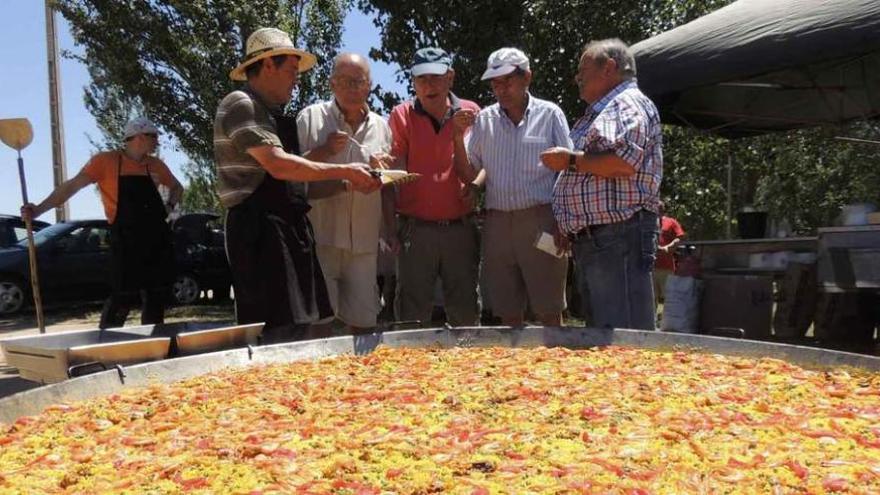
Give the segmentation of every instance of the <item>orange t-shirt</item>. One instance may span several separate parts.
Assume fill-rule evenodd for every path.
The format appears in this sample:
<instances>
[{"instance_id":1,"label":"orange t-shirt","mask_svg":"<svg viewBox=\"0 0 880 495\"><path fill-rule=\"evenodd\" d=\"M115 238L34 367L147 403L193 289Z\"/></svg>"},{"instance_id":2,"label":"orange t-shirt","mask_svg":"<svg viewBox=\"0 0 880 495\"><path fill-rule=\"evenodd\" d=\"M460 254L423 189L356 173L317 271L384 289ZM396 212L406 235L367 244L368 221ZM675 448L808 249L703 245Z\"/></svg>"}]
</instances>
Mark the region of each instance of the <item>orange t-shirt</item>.
<instances>
[{"instance_id":1,"label":"orange t-shirt","mask_svg":"<svg viewBox=\"0 0 880 495\"><path fill-rule=\"evenodd\" d=\"M136 162L120 151L110 151L97 154L92 157L82 170L98 187L108 222L112 224L115 220L118 200L118 175L146 175L148 170L153 181L157 186L164 185L170 188L174 187L176 181L168 167L160 159L150 156L146 157L140 162ZM121 166L118 173L117 168L121 158Z\"/></svg>"}]
</instances>

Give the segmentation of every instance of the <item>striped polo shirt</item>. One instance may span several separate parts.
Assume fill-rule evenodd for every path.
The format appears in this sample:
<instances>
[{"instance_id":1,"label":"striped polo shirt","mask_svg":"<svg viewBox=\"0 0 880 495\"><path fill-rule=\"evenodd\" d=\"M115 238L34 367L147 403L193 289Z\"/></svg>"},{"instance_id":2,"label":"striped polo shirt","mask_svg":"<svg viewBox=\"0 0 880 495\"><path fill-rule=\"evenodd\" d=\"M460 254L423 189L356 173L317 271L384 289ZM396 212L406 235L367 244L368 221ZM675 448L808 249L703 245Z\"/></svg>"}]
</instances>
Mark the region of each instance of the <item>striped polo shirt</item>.
<instances>
[{"instance_id":1,"label":"striped polo shirt","mask_svg":"<svg viewBox=\"0 0 880 495\"><path fill-rule=\"evenodd\" d=\"M215 117L213 135L215 165L217 169L217 190L220 201L227 209L239 204L252 194L262 182L266 172L258 162L246 152L250 148L265 145L282 147L275 120L269 108L249 87L245 86L242 90L234 91L226 96L220 103Z\"/></svg>"},{"instance_id":2,"label":"striped polo shirt","mask_svg":"<svg viewBox=\"0 0 880 495\"><path fill-rule=\"evenodd\" d=\"M477 170L484 169L486 173L486 208L495 210L514 211L551 203L553 189L557 173L543 166L539 155L549 147L559 146L571 149L572 143L569 137L569 128L562 110L556 104L528 95L527 107L523 117L517 125L513 123L498 103L483 109L478 115L470 133L468 144L468 155L471 165Z\"/></svg>"}]
</instances>

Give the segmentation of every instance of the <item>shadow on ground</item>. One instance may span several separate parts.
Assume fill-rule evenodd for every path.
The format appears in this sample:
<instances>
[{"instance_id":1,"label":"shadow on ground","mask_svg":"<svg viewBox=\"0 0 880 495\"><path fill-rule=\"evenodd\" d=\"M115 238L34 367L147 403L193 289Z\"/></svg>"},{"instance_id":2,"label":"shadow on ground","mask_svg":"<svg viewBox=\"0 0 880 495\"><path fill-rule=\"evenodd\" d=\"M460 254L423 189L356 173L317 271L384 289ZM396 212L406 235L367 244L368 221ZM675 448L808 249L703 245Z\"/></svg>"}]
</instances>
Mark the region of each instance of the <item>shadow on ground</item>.
<instances>
[{"instance_id":1,"label":"shadow on ground","mask_svg":"<svg viewBox=\"0 0 880 495\"><path fill-rule=\"evenodd\" d=\"M44 319L46 327L97 328L100 318L103 302L72 303L65 305L58 305L46 308L44 312ZM204 300L196 304L187 306L175 306L167 308L165 319L167 323L186 321L234 321L234 309L232 301L216 303L210 300ZM33 308L30 308L12 317L0 318L0 338L6 333L38 328ZM125 325L140 325L140 310L131 310Z\"/></svg>"},{"instance_id":2,"label":"shadow on ground","mask_svg":"<svg viewBox=\"0 0 880 495\"><path fill-rule=\"evenodd\" d=\"M20 392L41 386L42 384L23 379L19 376L16 369L5 365L0 365L0 398Z\"/></svg>"}]
</instances>

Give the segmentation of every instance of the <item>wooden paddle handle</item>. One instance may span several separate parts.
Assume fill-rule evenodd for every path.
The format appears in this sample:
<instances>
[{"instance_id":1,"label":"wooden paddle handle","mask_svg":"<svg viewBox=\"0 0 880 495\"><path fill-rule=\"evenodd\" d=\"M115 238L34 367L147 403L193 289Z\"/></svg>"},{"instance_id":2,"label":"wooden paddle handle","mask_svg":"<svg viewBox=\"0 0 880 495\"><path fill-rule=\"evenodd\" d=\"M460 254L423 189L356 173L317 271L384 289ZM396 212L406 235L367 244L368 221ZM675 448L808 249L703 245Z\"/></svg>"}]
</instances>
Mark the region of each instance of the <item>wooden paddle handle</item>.
<instances>
[{"instance_id":1,"label":"wooden paddle handle","mask_svg":"<svg viewBox=\"0 0 880 495\"><path fill-rule=\"evenodd\" d=\"M37 323L40 333L45 333L45 328L38 274L36 246L34 242L32 220L28 214L24 219L27 233L30 276L32 292L36 314ZM18 165L22 194L23 204L29 204L27 193L26 181L24 171L23 161L19 152Z\"/></svg>"}]
</instances>

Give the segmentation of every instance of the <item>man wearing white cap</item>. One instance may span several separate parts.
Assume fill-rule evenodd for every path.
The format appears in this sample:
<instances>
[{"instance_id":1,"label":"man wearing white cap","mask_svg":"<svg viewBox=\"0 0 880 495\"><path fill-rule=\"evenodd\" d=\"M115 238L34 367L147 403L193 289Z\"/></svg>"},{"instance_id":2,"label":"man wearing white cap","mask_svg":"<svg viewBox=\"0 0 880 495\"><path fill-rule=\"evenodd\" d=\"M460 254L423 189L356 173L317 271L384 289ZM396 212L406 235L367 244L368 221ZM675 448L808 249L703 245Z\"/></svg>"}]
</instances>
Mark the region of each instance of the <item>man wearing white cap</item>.
<instances>
[{"instance_id":1,"label":"man wearing white cap","mask_svg":"<svg viewBox=\"0 0 880 495\"><path fill-rule=\"evenodd\" d=\"M38 205L29 204L22 207L22 216L36 217L63 204L78 191L89 184L96 183L100 192L106 216L111 226L110 244L112 269L111 294L104 307L98 328L120 327L124 324L130 309L140 294L142 301L141 324L162 323L170 286L174 273L170 230L166 220L168 212L179 202L184 189L163 162L152 155L158 145L158 131L155 125L146 118L140 117L128 122L124 129L124 150L102 152L92 157L79 174L59 186ZM158 189L159 184L171 190L164 202Z\"/></svg>"},{"instance_id":2,"label":"man wearing white cap","mask_svg":"<svg viewBox=\"0 0 880 495\"><path fill-rule=\"evenodd\" d=\"M501 48L490 55L482 80L488 80L498 102L480 111L477 116L463 115L456 118L455 149L455 169L464 182L485 183L487 213L483 231L483 265L492 311L505 325L520 326L524 324L524 314L528 304L543 326L559 326L565 305L565 287L567 259L564 255L565 246L554 219L551 205L556 173L542 166L539 154L547 148L557 146L570 148L569 129L562 111L557 105L534 97L528 92L532 75L527 56L517 48ZM538 249L536 242L541 235L558 242L547 251ZM465 140L463 131L473 122L469 139Z\"/></svg>"},{"instance_id":3,"label":"man wearing white cap","mask_svg":"<svg viewBox=\"0 0 880 495\"><path fill-rule=\"evenodd\" d=\"M437 278L442 281L444 306L448 322L454 326L476 325L479 315L476 291L479 259L477 229L472 217L472 202L467 200L470 186L453 171L453 134L459 132L453 123L454 115L474 114L480 109L474 102L458 98L451 91L454 79L451 56L439 47L421 48L416 52L411 72L416 98L396 106L388 117L392 135L392 154L407 171L421 174L421 179L400 186L397 204L399 223L398 289L395 301L397 317L402 320L419 320L426 324L430 322Z\"/></svg>"},{"instance_id":4,"label":"man wearing white cap","mask_svg":"<svg viewBox=\"0 0 880 495\"><path fill-rule=\"evenodd\" d=\"M227 252L233 276L237 319L239 323L265 322L264 341L268 343L303 338L307 325L332 314L324 278L316 256L312 228L306 215L309 209L305 194L305 182L325 180L347 180L355 191L369 193L381 187L380 179L373 177L366 163L329 164L300 157L295 118L282 113L290 100L299 75L315 65L316 57L295 47L287 33L273 28L261 28L247 39L245 59L229 74L233 80L246 81L245 87L228 95L219 104L214 124L214 149L218 181L218 195L227 212Z\"/></svg>"}]
</instances>

